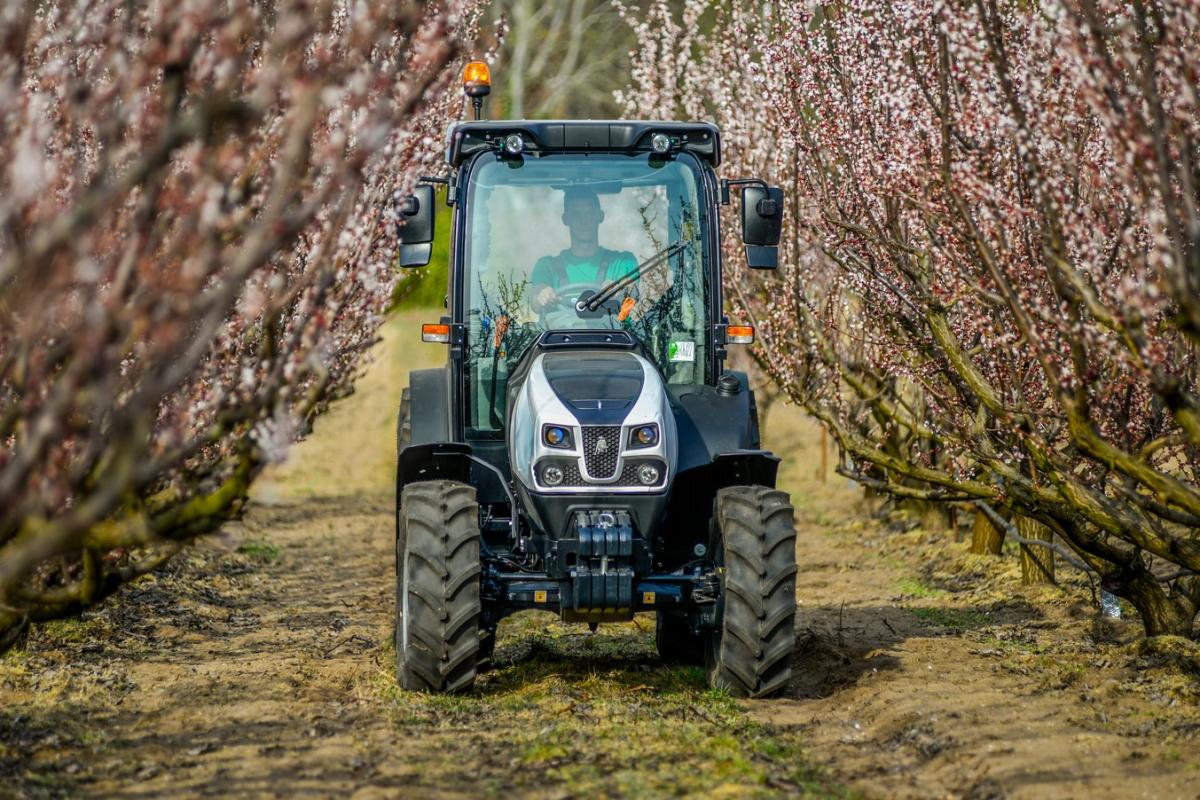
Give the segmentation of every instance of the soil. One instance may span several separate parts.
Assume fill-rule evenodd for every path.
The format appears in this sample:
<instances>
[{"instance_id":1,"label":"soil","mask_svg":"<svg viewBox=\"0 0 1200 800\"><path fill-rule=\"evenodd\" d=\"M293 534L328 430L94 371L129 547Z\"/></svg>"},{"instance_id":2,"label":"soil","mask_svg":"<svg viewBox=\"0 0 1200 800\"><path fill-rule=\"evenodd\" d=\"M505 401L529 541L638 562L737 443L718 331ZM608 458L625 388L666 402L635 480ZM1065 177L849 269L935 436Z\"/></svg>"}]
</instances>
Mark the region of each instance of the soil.
<instances>
[{"instance_id":1,"label":"soil","mask_svg":"<svg viewBox=\"0 0 1200 800\"><path fill-rule=\"evenodd\" d=\"M1125 605L1123 619L1100 618L1087 578L1060 564L1060 586L1022 587L1018 554L1011 548L1002 557L969 555L967 519L961 530L927 530L902 512L887 513L886 504L866 502L844 481L825 489L795 473L790 484L807 488L797 495L798 557L804 576L799 585L798 639L791 696L751 706L754 719L801 732L806 752L815 765L868 797L1042 798L1107 797L1200 798L1200 647L1185 639L1145 640L1133 609Z\"/></svg>"},{"instance_id":2,"label":"soil","mask_svg":"<svg viewBox=\"0 0 1200 800\"><path fill-rule=\"evenodd\" d=\"M258 484L247 518L194 545L159 574L140 580L82 618L38 627L23 646L0 659L0 797L264 796L447 797L514 794L547 797L623 795L950 797L1200 797L1200 647L1184 640L1144 641L1135 622L1099 618L1086 579L1064 571L1060 587L1022 587L1016 555L971 557L953 531L927 525L862 493L835 475L817 476L817 429L789 408L772 409L766 427L767 443L788 459L781 481L795 498L799 534L798 637L793 686L784 698L742 703L705 688L699 669L663 667L654 655L652 616L591 633L540 614L519 615L502 626L495 670L482 675L474 693L456 698L403 693L392 678L393 542L391 491L395 402L407 369L436 363L442 351L415 343L416 315L402 315L388 327L374 367L287 461Z\"/></svg>"}]
</instances>

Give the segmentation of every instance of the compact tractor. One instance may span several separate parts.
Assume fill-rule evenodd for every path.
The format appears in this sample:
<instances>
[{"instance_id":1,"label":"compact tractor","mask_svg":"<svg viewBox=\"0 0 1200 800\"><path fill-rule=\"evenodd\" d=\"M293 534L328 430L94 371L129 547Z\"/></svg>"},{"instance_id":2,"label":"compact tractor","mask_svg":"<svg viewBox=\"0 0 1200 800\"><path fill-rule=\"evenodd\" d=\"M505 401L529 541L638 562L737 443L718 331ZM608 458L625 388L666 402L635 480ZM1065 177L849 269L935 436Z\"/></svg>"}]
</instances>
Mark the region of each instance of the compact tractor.
<instances>
[{"instance_id":1,"label":"compact tractor","mask_svg":"<svg viewBox=\"0 0 1200 800\"><path fill-rule=\"evenodd\" d=\"M424 266L431 259L437 183L453 213L446 317L422 327L422 340L448 346L445 367L412 372L401 399L397 436L396 642L398 681L405 688L435 692L464 691L492 659L498 622L518 610L541 609L593 627L654 612L658 652L669 662L702 665L711 685L754 698L783 690L790 680L796 599L793 512L788 495L775 488L779 459L760 447L756 404L744 373L724 369L729 347L753 342L753 327L731 323L723 314L719 213L738 189L746 257L751 268L775 269L783 213L782 192L756 179L719 180L720 131L709 123L637 121L491 121L478 113L489 83L486 65L476 62L467 67L465 87L475 106L475 119L450 126L444 175L424 178L411 195L397 197L401 267Z\"/></svg>"}]
</instances>

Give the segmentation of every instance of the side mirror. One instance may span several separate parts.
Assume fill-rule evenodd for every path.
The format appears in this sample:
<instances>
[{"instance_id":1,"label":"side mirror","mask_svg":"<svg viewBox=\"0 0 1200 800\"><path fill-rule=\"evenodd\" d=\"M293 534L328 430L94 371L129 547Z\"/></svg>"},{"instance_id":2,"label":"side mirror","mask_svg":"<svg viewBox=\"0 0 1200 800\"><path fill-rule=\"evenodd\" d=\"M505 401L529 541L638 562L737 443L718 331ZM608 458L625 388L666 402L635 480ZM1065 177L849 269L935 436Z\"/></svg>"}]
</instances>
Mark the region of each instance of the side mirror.
<instances>
[{"instance_id":1,"label":"side mirror","mask_svg":"<svg viewBox=\"0 0 1200 800\"><path fill-rule=\"evenodd\" d=\"M400 243L398 255L401 267L426 266L431 259L435 222L434 187L427 185L418 185L410 196L397 198L397 211L402 222L398 227L398 235Z\"/></svg>"},{"instance_id":2,"label":"side mirror","mask_svg":"<svg viewBox=\"0 0 1200 800\"><path fill-rule=\"evenodd\" d=\"M751 185L742 189L742 231L748 265L757 269L775 269L778 265L778 246L781 234L783 215L783 193L780 188Z\"/></svg>"}]
</instances>

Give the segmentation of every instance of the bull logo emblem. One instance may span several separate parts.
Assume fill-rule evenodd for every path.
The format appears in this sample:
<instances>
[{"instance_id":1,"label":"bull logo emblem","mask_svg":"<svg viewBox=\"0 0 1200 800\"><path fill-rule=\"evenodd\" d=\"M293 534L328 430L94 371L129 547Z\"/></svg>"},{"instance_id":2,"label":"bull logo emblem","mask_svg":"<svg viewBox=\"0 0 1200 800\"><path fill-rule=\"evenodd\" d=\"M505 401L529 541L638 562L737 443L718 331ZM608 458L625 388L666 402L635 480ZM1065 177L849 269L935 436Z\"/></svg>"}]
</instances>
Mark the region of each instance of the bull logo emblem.
<instances>
[{"instance_id":1,"label":"bull logo emblem","mask_svg":"<svg viewBox=\"0 0 1200 800\"><path fill-rule=\"evenodd\" d=\"M608 444L606 439L602 436L597 440L594 450L594 454L599 455L608 451Z\"/></svg>"}]
</instances>

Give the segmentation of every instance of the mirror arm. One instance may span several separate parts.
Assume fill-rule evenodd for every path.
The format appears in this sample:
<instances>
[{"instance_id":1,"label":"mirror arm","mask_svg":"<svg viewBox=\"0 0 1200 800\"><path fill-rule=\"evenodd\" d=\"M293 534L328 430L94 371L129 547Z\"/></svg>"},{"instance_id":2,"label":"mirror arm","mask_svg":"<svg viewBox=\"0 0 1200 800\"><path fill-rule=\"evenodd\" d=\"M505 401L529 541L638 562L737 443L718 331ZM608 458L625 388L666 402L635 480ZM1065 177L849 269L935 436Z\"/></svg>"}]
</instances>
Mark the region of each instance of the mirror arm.
<instances>
[{"instance_id":1,"label":"mirror arm","mask_svg":"<svg viewBox=\"0 0 1200 800\"><path fill-rule=\"evenodd\" d=\"M445 197L445 204L452 207L456 202L456 183L453 175L445 177L437 176L426 176L419 177L418 184L436 184L446 186L447 190Z\"/></svg>"},{"instance_id":2,"label":"mirror arm","mask_svg":"<svg viewBox=\"0 0 1200 800\"><path fill-rule=\"evenodd\" d=\"M723 179L721 182L721 197L720 201L721 205L730 205L730 188L734 186L746 186L750 185L757 186L767 193L769 188L767 184L764 180L757 178L741 178L737 179Z\"/></svg>"}]
</instances>

